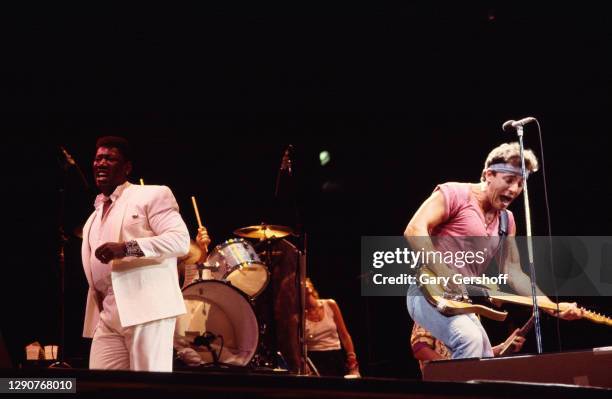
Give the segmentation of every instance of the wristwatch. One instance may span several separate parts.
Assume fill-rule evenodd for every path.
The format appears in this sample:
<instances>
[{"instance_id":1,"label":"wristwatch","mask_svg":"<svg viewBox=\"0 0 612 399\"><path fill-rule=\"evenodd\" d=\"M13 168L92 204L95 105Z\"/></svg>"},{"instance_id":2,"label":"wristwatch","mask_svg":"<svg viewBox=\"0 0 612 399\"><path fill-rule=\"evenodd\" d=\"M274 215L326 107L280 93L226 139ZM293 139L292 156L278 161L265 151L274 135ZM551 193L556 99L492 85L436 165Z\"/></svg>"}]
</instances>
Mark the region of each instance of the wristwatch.
<instances>
[{"instance_id":1,"label":"wristwatch","mask_svg":"<svg viewBox=\"0 0 612 399\"><path fill-rule=\"evenodd\" d=\"M124 243L125 249L125 256L127 257L131 256L132 257L140 257L144 256L144 254L140 248L136 240L131 240Z\"/></svg>"}]
</instances>

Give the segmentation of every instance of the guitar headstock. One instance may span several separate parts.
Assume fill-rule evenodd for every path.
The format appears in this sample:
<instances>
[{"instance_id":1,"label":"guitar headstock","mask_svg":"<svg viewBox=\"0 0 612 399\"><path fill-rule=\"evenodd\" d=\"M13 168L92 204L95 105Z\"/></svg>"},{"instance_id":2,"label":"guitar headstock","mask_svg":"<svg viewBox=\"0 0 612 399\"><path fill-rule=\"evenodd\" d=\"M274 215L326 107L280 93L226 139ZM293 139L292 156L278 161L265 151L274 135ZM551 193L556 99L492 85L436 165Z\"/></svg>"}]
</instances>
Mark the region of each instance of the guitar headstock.
<instances>
[{"instance_id":1,"label":"guitar headstock","mask_svg":"<svg viewBox=\"0 0 612 399\"><path fill-rule=\"evenodd\" d=\"M590 320L591 321L596 322L594 323L604 324L608 326L612 326L612 318L606 316L599 313L593 312L582 307L579 309L583 310L583 317Z\"/></svg>"}]
</instances>

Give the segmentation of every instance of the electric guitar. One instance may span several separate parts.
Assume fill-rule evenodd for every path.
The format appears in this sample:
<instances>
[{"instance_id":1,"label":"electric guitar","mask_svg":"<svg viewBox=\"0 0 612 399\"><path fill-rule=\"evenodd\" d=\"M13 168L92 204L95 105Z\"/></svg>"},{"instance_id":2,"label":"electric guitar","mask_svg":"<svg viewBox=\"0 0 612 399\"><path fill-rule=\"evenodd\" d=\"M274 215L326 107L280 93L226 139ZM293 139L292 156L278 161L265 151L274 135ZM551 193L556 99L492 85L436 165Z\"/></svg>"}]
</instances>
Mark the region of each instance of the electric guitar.
<instances>
[{"instance_id":1,"label":"electric guitar","mask_svg":"<svg viewBox=\"0 0 612 399\"><path fill-rule=\"evenodd\" d=\"M523 296L510 294L478 286L465 286L465 294L456 294L447 292L441 284L419 284L420 289L427 301L435 307L441 313L448 316L473 313L498 321L502 321L506 319L508 312L494 309L489 305L494 304L509 303L528 306L533 306L532 298ZM596 323L612 326L612 318L582 308L584 318ZM567 309L567 305L559 306L554 302L538 297L537 303L539 308L552 311L563 311ZM417 276L417 281L421 281L420 276L424 275L424 281L430 281L437 276L430 270L424 266L419 269ZM475 303L479 301L484 303Z\"/></svg>"}]
</instances>

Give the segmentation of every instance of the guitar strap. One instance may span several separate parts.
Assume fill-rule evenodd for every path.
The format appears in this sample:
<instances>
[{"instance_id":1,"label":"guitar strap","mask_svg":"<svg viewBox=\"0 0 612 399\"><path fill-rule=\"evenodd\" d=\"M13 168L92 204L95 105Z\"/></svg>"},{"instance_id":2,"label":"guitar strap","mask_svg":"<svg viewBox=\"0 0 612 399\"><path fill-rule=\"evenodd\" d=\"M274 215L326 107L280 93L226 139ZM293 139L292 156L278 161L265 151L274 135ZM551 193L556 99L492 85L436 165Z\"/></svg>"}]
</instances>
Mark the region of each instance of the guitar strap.
<instances>
[{"instance_id":1,"label":"guitar strap","mask_svg":"<svg viewBox=\"0 0 612 399\"><path fill-rule=\"evenodd\" d=\"M499 237L503 239L508 233L508 215L507 210L503 210L500 212L499 219L499 233L498 231Z\"/></svg>"},{"instance_id":2,"label":"guitar strap","mask_svg":"<svg viewBox=\"0 0 612 399\"><path fill-rule=\"evenodd\" d=\"M495 256L497 257L499 266L501 269L501 263L503 260L502 255L503 257L503 246L506 238L508 234L508 227L509 221L508 214L507 210L501 210L499 217L499 231L498 229L499 241L497 251Z\"/></svg>"}]
</instances>

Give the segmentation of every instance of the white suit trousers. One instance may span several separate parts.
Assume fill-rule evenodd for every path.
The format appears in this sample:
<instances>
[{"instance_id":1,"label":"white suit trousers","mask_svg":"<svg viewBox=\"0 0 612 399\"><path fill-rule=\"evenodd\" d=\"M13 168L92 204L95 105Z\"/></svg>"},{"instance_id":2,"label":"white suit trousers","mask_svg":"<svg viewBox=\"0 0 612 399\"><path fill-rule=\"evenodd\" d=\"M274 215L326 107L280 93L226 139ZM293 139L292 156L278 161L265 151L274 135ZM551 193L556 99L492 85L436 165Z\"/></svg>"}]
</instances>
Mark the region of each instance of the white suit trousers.
<instances>
[{"instance_id":1,"label":"white suit trousers","mask_svg":"<svg viewBox=\"0 0 612 399\"><path fill-rule=\"evenodd\" d=\"M92 342L89 367L95 369L171 372L173 363L173 339L175 327L175 317L171 317L125 328L110 326L101 318L96 329Z\"/></svg>"}]
</instances>

